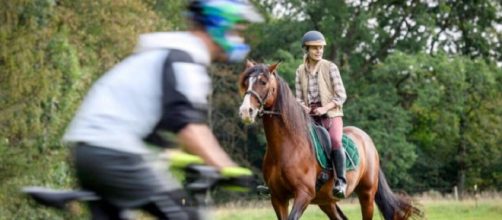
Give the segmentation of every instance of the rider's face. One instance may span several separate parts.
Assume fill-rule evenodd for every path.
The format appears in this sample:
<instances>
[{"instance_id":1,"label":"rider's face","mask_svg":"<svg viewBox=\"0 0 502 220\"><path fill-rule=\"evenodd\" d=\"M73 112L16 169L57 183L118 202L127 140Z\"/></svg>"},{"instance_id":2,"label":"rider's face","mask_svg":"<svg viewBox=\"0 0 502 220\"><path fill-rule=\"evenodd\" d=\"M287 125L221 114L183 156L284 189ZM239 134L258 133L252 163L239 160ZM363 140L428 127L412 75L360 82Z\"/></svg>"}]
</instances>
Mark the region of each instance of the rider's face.
<instances>
[{"instance_id":1,"label":"rider's face","mask_svg":"<svg viewBox=\"0 0 502 220\"><path fill-rule=\"evenodd\" d=\"M316 61L318 61L322 59L324 48L324 46L320 45L318 46L308 46L307 49L307 54L309 59Z\"/></svg>"}]
</instances>

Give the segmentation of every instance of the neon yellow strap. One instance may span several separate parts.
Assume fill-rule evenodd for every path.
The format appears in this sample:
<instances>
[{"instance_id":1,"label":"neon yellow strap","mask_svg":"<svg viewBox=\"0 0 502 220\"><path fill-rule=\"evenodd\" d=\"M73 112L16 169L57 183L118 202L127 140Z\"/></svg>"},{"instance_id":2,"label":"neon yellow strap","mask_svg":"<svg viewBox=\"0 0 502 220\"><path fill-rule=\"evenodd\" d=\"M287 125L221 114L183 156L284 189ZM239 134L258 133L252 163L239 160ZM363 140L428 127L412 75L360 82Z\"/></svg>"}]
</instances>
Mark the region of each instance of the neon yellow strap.
<instances>
[{"instance_id":1,"label":"neon yellow strap","mask_svg":"<svg viewBox=\"0 0 502 220\"><path fill-rule=\"evenodd\" d=\"M234 186L225 186L223 187L222 188L228 191L239 192L248 192L252 190L246 187Z\"/></svg>"},{"instance_id":2,"label":"neon yellow strap","mask_svg":"<svg viewBox=\"0 0 502 220\"><path fill-rule=\"evenodd\" d=\"M240 167L224 167L224 168L220 170L221 175L228 178L237 177L247 176L251 176L253 175L251 170L246 168Z\"/></svg>"},{"instance_id":3,"label":"neon yellow strap","mask_svg":"<svg viewBox=\"0 0 502 220\"><path fill-rule=\"evenodd\" d=\"M249 177L253 175L251 170L247 168L241 167L226 167L222 169L221 168L220 172L222 176L229 178ZM250 188L242 186L238 186L236 185L234 186L226 186L222 187L223 189L231 191L242 192L246 192L250 191Z\"/></svg>"},{"instance_id":4,"label":"neon yellow strap","mask_svg":"<svg viewBox=\"0 0 502 220\"><path fill-rule=\"evenodd\" d=\"M180 152L174 152L176 153L172 153L170 160L171 164L172 167L183 168L189 166L187 165L196 164L202 164L204 163L203 159L197 156L186 153Z\"/></svg>"}]
</instances>

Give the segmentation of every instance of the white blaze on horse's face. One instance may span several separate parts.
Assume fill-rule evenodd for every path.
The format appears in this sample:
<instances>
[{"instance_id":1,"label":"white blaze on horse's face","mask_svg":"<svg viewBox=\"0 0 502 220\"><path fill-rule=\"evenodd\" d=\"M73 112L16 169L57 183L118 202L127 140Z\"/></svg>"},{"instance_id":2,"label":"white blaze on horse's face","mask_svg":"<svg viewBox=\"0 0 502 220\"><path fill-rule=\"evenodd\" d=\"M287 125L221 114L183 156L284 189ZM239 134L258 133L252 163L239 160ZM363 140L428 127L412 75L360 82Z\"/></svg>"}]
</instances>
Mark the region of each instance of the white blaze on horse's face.
<instances>
[{"instance_id":1,"label":"white blaze on horse's face","mask_svg":"<svg viewBox=\"0 0 502 220\"><path fill-rule=\"evenodd\" d=\"M259 110L258 107L253 106L251 102L251 99L252 95L248 93L244 96L244 97L243 101L239 109L239 112L241 119L245 123L254 123L254 122ZM248 90L246 91L251 91L254 83L257 81L257 77L250 77L248 83Z\"/></svg>"}]
</instances>

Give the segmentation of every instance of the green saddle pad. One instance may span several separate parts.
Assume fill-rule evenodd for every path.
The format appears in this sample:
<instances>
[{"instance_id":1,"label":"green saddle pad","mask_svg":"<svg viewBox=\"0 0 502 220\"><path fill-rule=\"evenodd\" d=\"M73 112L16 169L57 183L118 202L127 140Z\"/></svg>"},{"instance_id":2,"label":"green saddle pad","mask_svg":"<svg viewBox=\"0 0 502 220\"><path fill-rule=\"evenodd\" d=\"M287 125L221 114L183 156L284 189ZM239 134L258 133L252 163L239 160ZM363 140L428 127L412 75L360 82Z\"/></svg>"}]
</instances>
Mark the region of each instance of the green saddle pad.
<instances>
[{"instance_id":1,"label":"green saddle pad","mask_svg":"<svg viewBox=\"0 0 502 220\"><path fill-rule=\"evenodd\" d=\"M356 169L359 164L360 160L358 151L357 146L353 140L347 136L348 135L343 134L342 141L343 146L345 150L346 160L346 170L352 170ZM327 169L331 167L331 165L320 141L319 142L319 138L313 128L310 128L310 136L313 141L314 148L317 160L320 165L323 169Z\"/></svg>"}]
</instances>

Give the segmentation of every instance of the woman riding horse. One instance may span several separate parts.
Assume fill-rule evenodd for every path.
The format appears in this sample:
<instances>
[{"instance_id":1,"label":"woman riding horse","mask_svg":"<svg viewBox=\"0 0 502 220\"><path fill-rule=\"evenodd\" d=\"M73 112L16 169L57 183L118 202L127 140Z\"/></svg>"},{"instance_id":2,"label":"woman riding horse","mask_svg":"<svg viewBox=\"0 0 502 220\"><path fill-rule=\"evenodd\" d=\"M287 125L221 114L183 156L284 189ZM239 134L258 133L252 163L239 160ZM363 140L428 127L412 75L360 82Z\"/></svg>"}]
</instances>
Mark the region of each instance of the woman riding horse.
<instances>
[{"instance_id":1,"label":"woman riding horse","mask_svg":"<svg viewBox=\"0 0 502 220\"><path fill-rule=\"evenodd\" d=\"M316 204L332 219L346 219L335 203L340 199L333 196L332 192L334 180L334 174L330 173L328 181L316 189L316 182L321 174L325 171L316 160L313 142L309 137L310 117L296 100L287 84L276 72L277 64L271 65L257 64L247 61L246 68L240 78L240 90L244 96L239 111L241 118L244 122L254 122L257 116L262 117L267 142L267 146L262 168L265 182L270 190L272 204L278 219L299 219L310 203ZM420 210L413 206L408 199L394 194L388 185L383 173L380 168L378 153L370 136L360 129L355 127L343 127L343 133L353 140L360 160L358 165L346 175L347 185L346 196L353 192L357 193L361 207L362 219L366 220L372 219L375 202L386 220L396 220L407 219L412 216L421 214ZM292 209L288 216L289 199L294 200Z\"/></svg>"},{"instance_id":2,"label":"woman riding horse","mask_svg":"<svg viewBox=\"0 0 502 220\"><path fill-rule=\"evenodd\" d=\"M302 39L302 46L305 52L304 63L299 66L296 72L295 86L297 99L307 113L311 114L316 122L324 127L328 132L332 143L331 156L336 178L335 185L333 189L333 195L339 198L344 198L346 189L345 166L345 152L342 146L343 112L342 108L347 96L345 90L339 71L336 64L322 58L326 42L324 36L319 31L310 31L305 33Z\"/></svg>"}]
</instances>

